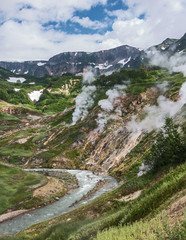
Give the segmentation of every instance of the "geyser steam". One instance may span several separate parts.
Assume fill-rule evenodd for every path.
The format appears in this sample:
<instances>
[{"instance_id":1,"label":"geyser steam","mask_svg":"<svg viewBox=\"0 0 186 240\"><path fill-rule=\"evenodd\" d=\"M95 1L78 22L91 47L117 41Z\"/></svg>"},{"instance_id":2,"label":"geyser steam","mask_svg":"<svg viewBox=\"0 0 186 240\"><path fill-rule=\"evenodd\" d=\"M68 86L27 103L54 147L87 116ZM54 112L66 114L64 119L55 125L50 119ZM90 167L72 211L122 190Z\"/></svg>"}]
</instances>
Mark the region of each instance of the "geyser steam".
<instances>
[{"instance_id":1,"label":"geyser steam","mask_svg":"<svg viewBox=\"0 0 186 240\"><path fill-rule=\"evenodd\" d=\"M179 92L180 99L176 102L173 101L163 96L162 95L158 97L157 102L157 107L156 105L150 106L144 108L146 115L145 119L140 122L136 122L136 116L133 116L132 120L131 120L127 125L130 131L135 132L140 132L143 130L149 132L155 129L161 128L164 124L167 117L173 117L181 108L186 102L186 82L184 82Z\"/></svg>"},{"instance_id":2,"label":"geyser steam","mask_svg":"<svg viewBox=\"0 0 186 240\"><path fill-rule=\"evenodd\" d=\"M98 104L101 108L103 111L103 112L98 114L97 122L98 126L96 130L97 131L101 132L104 130L105 126L108 122L109 120L113 120L115 119L115 115L110 113L113 111L118 114L121 114L119 110L116 108L114 111L114 105L115 99L121 96L125 96L125 92L123 90L127 87L124 85L115 85L113 89L109 89L106 93L106 95L109 97L106 99L100 100L98 103Z\"/></svg>"},{"instance_id":3,"label":"geyser steam","mask_svg":"<svg viewBox=\"0 0 186 240\"><path fill-rule=\"evenodd\" d=\"M168 54L164 53L162 53L154 48L153 50L147 51L147 55L149 59L151 64L154 65L167 68L169 71L174 72L182 72L186 77L186 54L185 54L181 52L173 54L175 55L169 56Z\"/></svg>"},{"instance_id":4,"label":"geyser steam","mask_svg":"<svg viewBox=\"0 0 186 240\"><path fill-rule=\"evenodd\" d=\"M94 74L91 69L87 69L89 70L83 75L83 82L84 86L82 87L82 91L76 98L76 107L73 113L72 118L72 125L74 125L76 124L78 120L82 120L86 117L88 113L88 109L94 104L94 94L96 90L96 86L92 85L89 84L91 84L95 81L95 77Z\"/></svg>"}]
</instances>

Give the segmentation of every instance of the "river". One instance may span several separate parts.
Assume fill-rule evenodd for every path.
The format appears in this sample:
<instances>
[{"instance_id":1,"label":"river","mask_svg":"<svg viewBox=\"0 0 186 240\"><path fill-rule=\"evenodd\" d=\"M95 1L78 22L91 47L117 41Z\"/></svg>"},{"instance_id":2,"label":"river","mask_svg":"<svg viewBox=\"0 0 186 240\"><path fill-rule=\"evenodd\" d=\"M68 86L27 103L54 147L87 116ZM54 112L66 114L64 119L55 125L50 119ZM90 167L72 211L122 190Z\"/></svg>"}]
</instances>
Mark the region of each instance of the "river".
<instances>
[{"instance_id":1,"label":"river","mask_svg":"<svg viewBox=\"0 0 186 240\"><path fill-rule=\"evenodd\" d=\"M31 211L23 214L10 220L0 223L0 235L6 234L13 235L30 226L53 217L58 216L68 211L73 209L78 206L87 202L107 192L112 190L118 186L117 181L113 177L105 175L96 175L89 171L75 170L51 169L26 169L26 171L42 171L40 170L53 171L62 172L66 171L71 174L76 175L79 184L79 188L75 189L71 193L66 195L55 202L47 206L37 209ZM93 189L100 180L106 180L106 184L102 188L97 191L91 196L81 201L82 197L88 193L89 191ZM73 204L78 201L79 201L77 204Z\"/></svg>"}]
</instances>

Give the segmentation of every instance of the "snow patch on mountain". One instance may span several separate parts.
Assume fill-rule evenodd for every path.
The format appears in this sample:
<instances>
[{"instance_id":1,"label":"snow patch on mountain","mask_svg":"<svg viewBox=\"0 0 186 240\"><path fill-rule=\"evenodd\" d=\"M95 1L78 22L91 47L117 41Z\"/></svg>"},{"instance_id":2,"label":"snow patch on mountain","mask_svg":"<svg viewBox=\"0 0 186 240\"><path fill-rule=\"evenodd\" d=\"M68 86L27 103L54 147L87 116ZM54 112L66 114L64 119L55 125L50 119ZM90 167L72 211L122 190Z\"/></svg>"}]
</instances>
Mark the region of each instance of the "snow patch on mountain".
<instances>
[{"instance_id":1,"label":"snow patch on mountain","mask_svg":"<svg viewBox=\"0 0 186 240\"><path fill-rule=\"evenodd\" d=\"M34 91L30 93L28 93L28 95L32 102L33 101L38 101L43 92L43 89L42 89L38 91Z\"/></svg>"},{"instance_id":2,"label":"snow patch on mountain","mask_svg":"<svg viewBox=\"0 0 186 240\"><path fill-rule=\"evenodd\" d=\"M20 89L16 88L14 88L15 93L16 92L20 91Z\"/></svg>"},{"instance_id":3,"label":"snow patch on mountain","mask_svg":"<svg viewBox=\"0 0 186 240\"><path fill-rule=\"evenodd\" d=\"M39 62L38 64L37 62L37 66L42 66L46 64L46 63Z\"/></svg>"},{"instance_id":4,"label":"snow patch on mountain","mask_svg":"<svg viewBox=\"0 0 186 240\"><path fill-rule=\"evenodd\" d=\"M118 63L123 65L123 66L127 64L131 59L131 57L127 58L129 59L123 59L118 62Z\"/></svg>"},{"instance_id":5,"label":"snow patch on mountain","mask_svg":"<svg viewBox=\"0 0 186 240\"><path fill-rule=\"evenodd\" d=\"M105 66L105 64L100 64L94 67L97 68L100 70L104 70L108 69L114 65L109 65Z\"/></svg>"},{"instance_id":6,"label":"snow patch on mountain","mask_svg":"<svg viewBox=\"0 0 186 240\"><path fill-rule=\"evenodd\" d=\"M26 79L21 77L9 77L9 79L7 79L7 81L12 83L16 83L20 81L22 84L25 80L26 82Z\"/></svg>"}]
</instances>

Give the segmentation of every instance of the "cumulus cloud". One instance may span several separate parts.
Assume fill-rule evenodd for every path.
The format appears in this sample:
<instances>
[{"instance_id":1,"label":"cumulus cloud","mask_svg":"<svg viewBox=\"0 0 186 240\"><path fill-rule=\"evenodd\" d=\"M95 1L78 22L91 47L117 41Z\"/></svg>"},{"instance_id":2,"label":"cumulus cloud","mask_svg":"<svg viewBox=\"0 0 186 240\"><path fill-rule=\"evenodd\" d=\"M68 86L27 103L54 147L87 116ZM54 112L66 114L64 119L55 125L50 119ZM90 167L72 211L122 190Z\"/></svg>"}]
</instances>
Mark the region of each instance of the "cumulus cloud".
<instances>
[{"instance_id":1,"label":"cumulus cloud","mask_svg":"<svg viewBox=\"0 0 186 240\"><path fill-rule=\"evenodd\" d=\"M48 0L39 0L35 1L29 0L2 0L0 7L0 52L1 59L6 61L15 60L21 61L24 60L35 60L44 59L46 60L55 54L65 51L94 51L98 45L97 42L102 41L102 36L98 34L91 35L87 34L69 34L63 31L63 29L57 30L52 26L47 24L53 22L58 28L62 22L64 23L73 17L74 12L77 11L90 10L91 7L100 4L105 5L108 0L84 0L76 1L72 0L66 1L60 1L56 0L52 1ZM99 23L94 23L94 27Z\"/></svg>"},{"instance_id":2,"label":"cumulus cloud","mask_svg":"<svg viewBox=\"0 0 186 240\"><path fill-rule=\"evenodd\" d=\"M186 21L186 17L185 13L186 3L184 0L179 0L175 1L169 0L158 0L154 2L147 0L122 0L128 6L128 10L119 10L109 11L108 14L116 18L114 22L112 27L112 31L107 32L103 41L103 45L106 47L111 45L111 42L114 48L119 41L122 44L126 44L141 48L147 48L153 45L160 43L168 37L173 38L180 38L185 32L185 27L183 23ZM117 38L117 42L112 40L116 40Z\"/></svg>"},{"instance_id":3,"label":"cumulus cloud","mask_svg":"<svg viewBox=\"0 0 186 240\"><path fill-rule=\"evenodd\" d=\"M1 60L8 61L12 60L16 61L29 60L46 60L57 53L64 51L84 51L92 51L95 49L97 40L101 40L102 37L97 34L92 35L88 35L74 34L69 35L64 32L59 32L48 28L46 32L39 23L35 22L29 22L31 23L24 22L20 23L10 20L2 25L0 28L0 44Z\"/></svg>"},{"instance_id":4,"label":"cumulus cloud","mask_svg":"<svg viewBox=\"0 0 186 240\"><path fill-rule=\"evenodd\" d=\"M107 24L96 20L96 21L89 20L91 19L88 17L79 18L78 16L74 16L71 20L73 22L79 23L82 26L86 28L90 28L94 30L99 29L106 28L107 26Z\"/></svg>"},{"instance_id":5,"label":"cumulus cloud","mask_svg":"<svg viewBox=\"0 0 186 240\"><path fill-rule=\"evenodd\" d=\"M109 5L107 0L81 0L77 1L71 0L66 1L52 0L1 0L0 9L0 52L1 60L30 60L47 59L55 54L66 51L94 51L116 47L123 44L127 44L135 47L144 48L160 43L167 37L179 38L184 34L185 30L184 24L186 20L185 10L186 4L184 0L179 0L175 1L169 0L158 0L154 2L147 0L122 0L128 6L127 10L120 9L112 11L108 8ZM107 17L102 21L93 19L88 16L83 17L77 16L77 11L87 10L87 15L90 8L98 5L106 8ZM74 34L68 34L61 26L61 22L65 25L69 20L72 24L79 23L82 27L94 30L98 34L84 34L80 31L75 34L75 25L74 28ZM105 34L100 34L100 28L105 29L106 25L110 26Z\"/></svg>"},{"instance_id":6,"label":"cumulus cloud","mask_svg":"<svg viewBox=\"0 0 186 240\"><path fill-rule=\"evenodd\" d=\"M27 13L31 13L33 17L32 21L33 20L38 21L38 20L43 22L44 24L48 21L66 21L70 19L73 15L73 13L77 10L89 10L92 6L96 6L98 4L106 4L107 0L81 0L77 1L71 0L66 1L52 0L54 1L48 0L39 0L35 1L31 0L1 0L1 4L0 8L3 13L5 19L16 18L20 20L30 20L30 15Z\"/></svg>"}]
</instances>

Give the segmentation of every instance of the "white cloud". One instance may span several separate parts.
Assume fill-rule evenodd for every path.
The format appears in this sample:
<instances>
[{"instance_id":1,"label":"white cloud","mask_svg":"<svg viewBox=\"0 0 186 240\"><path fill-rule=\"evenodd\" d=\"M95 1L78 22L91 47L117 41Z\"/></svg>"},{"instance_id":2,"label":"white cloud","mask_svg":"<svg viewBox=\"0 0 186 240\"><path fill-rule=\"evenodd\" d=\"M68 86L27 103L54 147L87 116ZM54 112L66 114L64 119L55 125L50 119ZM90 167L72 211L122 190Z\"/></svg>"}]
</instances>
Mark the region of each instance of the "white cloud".
<instances>
[{"instance_id":1,"label":"white cloud","mask_svg":"<svg viewBox=\"0 0 186 240\"><path fill-rule=\"evenodd\" d=\"M91 35L85 34L68 34L62 31L56 31L51 27L44 28L42 24L46 24L50 21L55 21L58 23L66 21L73 17L73 13L77 10L89 10L93 6L100 4L106 4L107 0L78 0L80 1L72 0L64 1L52 0L39 0L35 1L31 0L1 0L0 11L0 20L2 23L0 26L0 53L1 59L6 61L15 60L19 61L26 60L32 60L47 59L58 53L65 51L93 51L97 48L100 49L97 43L98 42L102 41L102 36L98 34ZM99 22L90 22L89 23L94 29Z\"/></svg>"},{"instance_id":2,"label":"white cloud","mask_svg":"<svg viewBox=\"0 0 186 240\"><path fill-rule=\"evenodd\" d=\"M147 0L124 0L122 1L130 7L126 11L122 10L106 11L108 17L103 22L91 20L88 15L82 18L76 14L74 17L75 11L88 10L93 6L100 4L106 7L107 0L70 0L66 1L58 0L1 0L0 9L0 52L1 60L30 60L47 59L58 53L65 51L94 51L116 47L120 45L125 44L142 48L146 48L159 43L168 37L179 38L185 33L185 27L186 17L185 13L186 5L185 0L179 0L175 1L169 0L157 0L154 2ZM97 34L90 35L88 34L66 34L63 30L57 31L51 27L45 27L42 25L50 22L63 23L71 19L85 27L97 30ZM103 35L99 34L99 29L106 27L106 23L110 26L111 22L112 30ZM141 14L145 14L145 19L138 19Z\"/></svg>"},{"instance_id":3,"label":"white cloud","mask_svg":"<svg viewBox=\"0 0 186 240\"><path fill-rule=\"evenodd\" d=\"M39 20L43 22L50 21L66 21L69 19L73 16L73 12L77 10L88 10L93 6L97 5L98 4L106 4L107 0L77 0L79 1L73 0L64 1L54 0L53 1L49 0L1 0L1 4L0 8L4 13L7 19L12 18L16 18L24 20L30 20L30 13L32 14L33 18L32 20ZM25 6L30 6L30 9L29 9Z\"/></svg>"},{"instance_id":4,"label":"white cloud","mask_svg":"<svg viewBox=\"0 0 186 240\"><path fill-rule=\"evenodd\" d=\"M43 28L39 23L35 22L24 22L20 23L10 20L3 24L0 28L0 52L1 60L15 60L19 61L26 60L36 60L47 59L58 53L65 51L93 51L97 46L96 40L102 40L102 36L97 34L91 35L80 35L73 34L69 35L63 32L59 32L49 28L46 32Z\"/></svg>"},{"instance_id":5,"label":"white cloud","mask_svg":"<svg viewBox=\"0 0 186 240\"><path fill-rule=\"evenodd\" d=\"M90 28L95 30L98 29L106 28L107 26L107 24L105 23L103 23L99 21L95 21L89 20L91 19L87 17L81 18L77 17L79 16L75 16L70 20L73 22L79 23L82 26L86 28Z\"/></svg>"},{"instance_id":6,"label":"white cloud","mask_svg":"<svg viewBox=\"0 0 186 240\"><path fill-rule=\"evenodd\" d=\"M148 28L145 24L144 20L136 18L135 18L131 20L121 21L123 20L118 20L114 22L113 27L112 25L113 31L111 32L107 32L107 34L105 36L107 43L109 40L113 42L113 39L118 39L121 43L122 44L123 43L134 46L138 46L138 43L144 39L143 35L144 36L148 31ZM146 38L147 40L148 36L146 36Z\"/></svg>"},{"instance_id":7,"label":"white cloud","mask_svg":"<svg viewBox=\"0 0 186 240\"><path fill-rule=\"evenodd\" d=\"M129 7L126 11L122 10L113 11L107 12L111 16L115 16L116 18L113 24L113 30L107 33L103 42L103 46L106 48L111 46L115 47L116 40L122 44L126 44L142 48L147 48L153 45L160 43L168 37L173 38L180 38L185 32L185 28L186 16L185 12L186 6L186 2L183 0L171 1L173 0L156 0L155 2L147 0L122 0ZM145 15L145 19L139 19L140 15Z\"/></svg>"}]
</instances>

